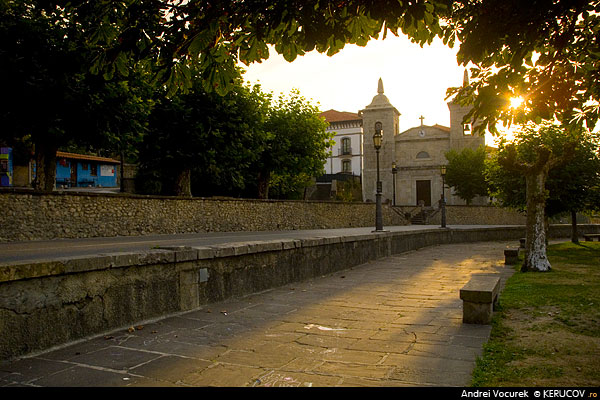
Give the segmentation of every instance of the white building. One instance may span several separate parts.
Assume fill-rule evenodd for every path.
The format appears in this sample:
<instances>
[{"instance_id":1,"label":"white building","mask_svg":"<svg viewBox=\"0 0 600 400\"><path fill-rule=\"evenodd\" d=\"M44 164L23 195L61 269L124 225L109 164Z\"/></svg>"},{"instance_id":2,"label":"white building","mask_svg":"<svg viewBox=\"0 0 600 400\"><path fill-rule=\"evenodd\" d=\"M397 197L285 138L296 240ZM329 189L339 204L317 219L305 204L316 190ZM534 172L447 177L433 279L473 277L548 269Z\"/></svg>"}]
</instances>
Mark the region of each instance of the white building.
<instances>
[{"instance_id":1,"label":"white building","mask_svg":"<svg viewBox=\"0 0 600 400\"><path fill-rule=\"evenodd\" d=\"M326 131L336 132L334 139L335 143L331 149L331 153L325 164L325 174L336 174L340 173L358 176L361 176L363 147L362 142L362 118L356 113L329 110L320 114L330 124Z\"/></svg>"}]
</instances>

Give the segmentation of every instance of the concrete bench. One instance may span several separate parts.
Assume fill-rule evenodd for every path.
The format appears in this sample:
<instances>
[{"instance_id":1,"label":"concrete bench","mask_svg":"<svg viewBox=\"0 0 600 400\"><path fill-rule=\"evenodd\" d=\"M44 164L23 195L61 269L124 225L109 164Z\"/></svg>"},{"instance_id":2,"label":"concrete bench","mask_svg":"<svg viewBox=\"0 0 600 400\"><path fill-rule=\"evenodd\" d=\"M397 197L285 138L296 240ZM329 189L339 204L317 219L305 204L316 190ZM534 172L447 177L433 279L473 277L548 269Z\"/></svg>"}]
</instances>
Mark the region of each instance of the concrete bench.
<instances>
[{"instance_id":1,"label":"concrete bench","mask_svg":"<svg viewBox=\"0 0 600 400\"><path fill-rule=\"evenodd\" d=\"M600 234L583 234L585 241L593 241L594 238L598 238L598 241L600 241Z\"/></svg>"},{"instance_id":2,"label":"concrete bench","mask_svg":"<svg viewBox=\"0 0 600 400\"><path fill-rule=\"evenodd\" d=\"M519 252L520 249L516 248L518 249L506 249L504 250L505 262L506 265L514 265L518 262Z\"/></svg>"},{"instance_id":3,"label":"concrete bench","mask_svg":"<svg viewBox=\"0 0 600 400\"><path fill-rule=\"evenodd\" d=\"M463 302L463 323L474 324L490 324L495 306L497 302L500 285L500 279L498 275L490 275L478 274L472 276L470 280L460 291L460 297Z\"/></svg>"}]
</instances>

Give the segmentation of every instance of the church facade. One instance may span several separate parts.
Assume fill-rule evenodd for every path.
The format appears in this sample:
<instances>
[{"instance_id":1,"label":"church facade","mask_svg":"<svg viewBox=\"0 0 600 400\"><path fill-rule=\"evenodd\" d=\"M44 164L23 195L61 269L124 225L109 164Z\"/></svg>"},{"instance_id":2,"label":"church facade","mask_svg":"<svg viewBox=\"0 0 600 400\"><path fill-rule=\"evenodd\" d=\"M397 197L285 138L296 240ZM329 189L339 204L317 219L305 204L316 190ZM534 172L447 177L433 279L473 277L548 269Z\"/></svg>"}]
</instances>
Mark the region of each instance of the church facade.
<instances>
[{"instance_id":1,"label":"church facade","mask_svg":"<svg viewBox=\"0 0 600 400\"><path fill-rule=\"evenodd\" d=\"M377 93L369 105L358 113L362 119L363 137L362 186L363 201L375 201L377 185L377 153L374 147L373 138L376 123L381 123L383 131L383 139L379 154L379 172L382 185L382 202L387 201L397 205L418 205L437 208L443 192L447 204L452 205L466 204L463 200L453 194L447 186L443 189L442 166L448 164L444 154L451 149L461 150L468 147L474 149L485 145L485 137L472 134L473 130L471 124L463 124L463 118L470 110L452 102L448 103L451 123L449 127L439 125L425 126L421 117L421 125L400 132L399 119L400 113L389 101L384 93L382 80L380 78ZM487 198L480 197L473 200L472 204L487 204Z\"/></svg>"}]
</instances>

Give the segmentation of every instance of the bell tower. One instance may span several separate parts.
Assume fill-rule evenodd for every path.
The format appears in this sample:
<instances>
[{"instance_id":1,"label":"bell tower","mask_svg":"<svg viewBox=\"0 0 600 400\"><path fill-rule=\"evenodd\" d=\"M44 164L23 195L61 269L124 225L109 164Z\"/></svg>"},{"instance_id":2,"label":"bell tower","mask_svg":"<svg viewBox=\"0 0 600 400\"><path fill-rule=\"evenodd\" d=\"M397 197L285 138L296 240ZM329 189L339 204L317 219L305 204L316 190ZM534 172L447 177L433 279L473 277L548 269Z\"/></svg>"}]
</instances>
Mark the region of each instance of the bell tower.
<instances>
[{"instance_id":1,"label":"bell tower","mask_svg":"<svg viewBox=\"0 0 600 400\"><path fill-rule=\"evenodd\" d=\"M485 137L474 134L474 123L471 121L463 121L464 117L470 112L471 108L470 106L463 106L453 101L452 101L447 104L450 112L450 148L459 150L463 148L468 147L475 149L482 145L485 145ZM469 85L469 78L467 70L465 69L463 79L463 87L464 87Z\"/></svg>"},{"instance_id":2,"label":"bell tower","mask_svg":"<svg viewBox=\"0 0 600 400\"><path fill-rule=\"evenodd\" d=\"M393 182L392 165L395 160L395 138L399 131L399 118L400 114L384 94L383 83L380 77L378 84L377 95L373 97L372 102L364 109L359 111L359 115L363 118L363 150L362 183L363 201L375 201L377 188L377 154L373 140L376 124L381 124L382 136L381 147L379 151L379 171L382 184L382 202L392 201L393 193Z\"/></svg>"}]
</instances>

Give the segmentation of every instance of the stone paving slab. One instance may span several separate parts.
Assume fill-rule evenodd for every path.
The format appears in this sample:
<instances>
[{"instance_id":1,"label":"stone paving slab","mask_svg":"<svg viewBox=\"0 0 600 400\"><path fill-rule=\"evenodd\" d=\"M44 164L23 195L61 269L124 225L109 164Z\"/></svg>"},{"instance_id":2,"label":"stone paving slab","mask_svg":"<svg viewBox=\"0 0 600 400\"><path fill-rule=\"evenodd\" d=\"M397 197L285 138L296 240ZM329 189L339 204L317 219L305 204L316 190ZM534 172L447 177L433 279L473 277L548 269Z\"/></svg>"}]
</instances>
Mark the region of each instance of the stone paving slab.
<instances>
[{"instance_id":1,"label":"stone paving slab","mask_svg":"<svg viewBox=\"0 0 600 400\"><path fill-rule=\"evenodd\" d=\"M430 247L381 259L330 275L203 307L195 311L171 316L135 327L124 329L0 366L0 385L5 386L297 386L464 386L469 385L472 370L491 331L490 325L468 325L462 323L462 305L458 292L474 273L498 273L503 282L514 270L504 264L504 248L515 243L501 242L484 242Z\"/></svg>"}]
</instances>

